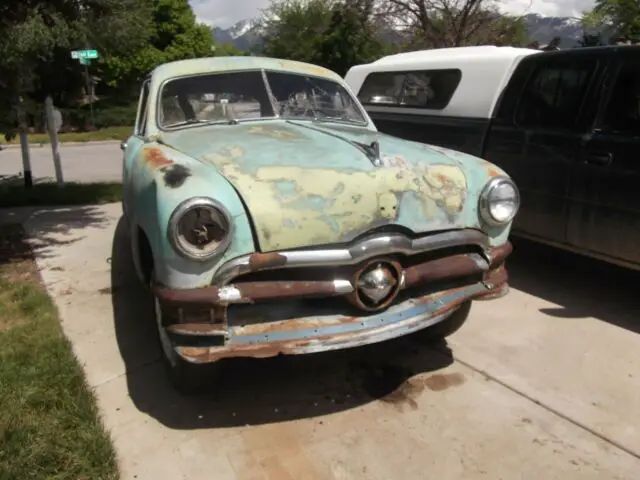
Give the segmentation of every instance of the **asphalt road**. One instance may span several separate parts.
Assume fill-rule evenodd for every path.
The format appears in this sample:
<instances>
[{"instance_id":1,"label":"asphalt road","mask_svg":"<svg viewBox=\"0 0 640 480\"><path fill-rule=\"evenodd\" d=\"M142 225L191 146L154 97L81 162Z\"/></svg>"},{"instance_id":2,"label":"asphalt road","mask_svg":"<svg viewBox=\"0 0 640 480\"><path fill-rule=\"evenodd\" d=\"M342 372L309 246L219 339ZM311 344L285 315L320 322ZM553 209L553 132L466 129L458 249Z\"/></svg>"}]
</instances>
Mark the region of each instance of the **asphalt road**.
<instances>
[{"instance_id":1,"label":"asphalt road","mask_svg":"<svg viewBox=\"0 0 640 480\"><path fill-rule=\"evenodd\" d=\"M428 345L416 335L357 349L313 355L228 362L222 382L211 394L189 398L179 396L168 385L160 364L150 300L133 273L127 234L118 203L104 206L41 210L25 224L34 241L43 279L60 312L62 324L96 394L104 420L115 442L122 479L311 480L481 479L637 480L640 469L640 331L637 296L640 274L519 242L508 262L512 291L503 299L474 303L469 321L444 344Z\"/></svg>"},{"instance_id":2,"label":"asphalt road","mask_svg":"<svg viewBox=\"0 0 640 480\"><path fill-rule=\"evenodd\" d=\"M122 152L117 141L110 143L95 143L84 145L61 146L60 151L63 174L65 181L85 183L111 181L120 181L122 173ZM30 146L32 174L35 183L55 180L55 173L52 152L50 145ZM0 177L17 175L23 172L21 153L20 148L6 148L0 151Z\"/></svg>"}]
</instances>

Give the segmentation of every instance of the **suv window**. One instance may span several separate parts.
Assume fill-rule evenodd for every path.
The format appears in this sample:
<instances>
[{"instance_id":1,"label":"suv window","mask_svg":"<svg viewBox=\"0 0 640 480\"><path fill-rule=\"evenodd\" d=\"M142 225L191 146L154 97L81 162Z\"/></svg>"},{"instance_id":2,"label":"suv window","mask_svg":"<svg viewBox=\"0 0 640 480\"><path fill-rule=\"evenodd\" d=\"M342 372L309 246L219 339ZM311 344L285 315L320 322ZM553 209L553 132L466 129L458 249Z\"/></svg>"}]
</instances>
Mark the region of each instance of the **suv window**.
<instances>
[{"instance_id":1,"label":"suv window","mask_svg":"<svg viewBox=\"0 0 640 480\"><path fill-rule=\"evenodd\" d=\"M136 121L135 131L135 135L139 135L141 136L145 134L147 113L147 108L149 92L149 82L148 80L143 83L141 91L139 104Z\"/></svg>"},{"instance_id":2,"label":"suv window","mask_svg":"<svg viewBox=\"0 0 640 480\"><path fill-rule=\"evenodd\" d=\"M547 127L569 129L575 126L585 93L597 65L597 61L587 62L543 65L534 71L526 85L516 113L516 122L520 125L526 127Z\"/></svg>"},{"instance_id":3,"label":"suv window","mask_svg":"<svg viewBox=\"0 0 640 480\"><path fill-rule=\"evenodd\" d=\"M604 115L602 119L601 129L606 132L637 136L640 135L640 67L636 64L629 63L622 66L619 71L611 91L611 95L607 104Z\"/></svg>"},{"instance_id":4,"label":"suv window","mask_svg":"<svg viewBox=\"0 0 640 480\"><path fill-rule=\"evenodd\" d=\"M442 110L447 106L460 82L462 74L459 69L449 69L447 70L433 70L402 72L382 72L372 73L367 76L360 90L358 97L361 103L371 105L382 105L404 107L423 108L435 110Z\"/></svg>"}]
</instances>

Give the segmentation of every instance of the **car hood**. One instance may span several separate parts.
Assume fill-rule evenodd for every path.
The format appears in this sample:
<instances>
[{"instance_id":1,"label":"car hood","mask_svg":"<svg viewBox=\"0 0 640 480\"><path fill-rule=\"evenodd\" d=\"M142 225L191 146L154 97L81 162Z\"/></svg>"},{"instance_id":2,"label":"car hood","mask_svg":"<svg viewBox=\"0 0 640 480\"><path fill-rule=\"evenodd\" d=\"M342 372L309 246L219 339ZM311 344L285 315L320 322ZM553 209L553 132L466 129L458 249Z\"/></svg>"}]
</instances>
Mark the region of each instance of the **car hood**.
<instances>
[{"instance_id":1,"label":"car hood","mask_svg":"<svg viewBox=\"0 0 640 480\"><path fill-rule=\"evenodd\" d=\"M271 120L263 122L208 126L163 133L160 141L175 149L217 169L233 185L245 204L253 223L260 250L264 252L345 242L378 227L393 226L419 233L455 228L475 227L468 220L469 178L458 153L403 140L363 128L308 121ZM375 146L369 147L373 141L379 142L379 156Z\"/></svg>"}]
</instances>

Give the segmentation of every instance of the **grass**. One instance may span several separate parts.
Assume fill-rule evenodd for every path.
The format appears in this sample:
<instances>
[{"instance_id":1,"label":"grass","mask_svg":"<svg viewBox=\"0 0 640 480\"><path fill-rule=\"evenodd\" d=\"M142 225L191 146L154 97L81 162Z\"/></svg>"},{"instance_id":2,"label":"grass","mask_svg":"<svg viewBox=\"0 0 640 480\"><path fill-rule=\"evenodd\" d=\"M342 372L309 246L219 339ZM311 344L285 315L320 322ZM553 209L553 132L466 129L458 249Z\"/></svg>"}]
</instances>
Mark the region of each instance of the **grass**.
<instances>
[{"instance_id":1,"label":"grass","mask_svg":"<svg viewBox=\"0 0 640 480\"><path fill-rule=\"evenodd\" d=\"M62 143L67 142L83 142L113 140L123 140L127 138L131 135L132 130L132 126L123 126L121 127L111 127L89 132L71 132L58 134L58 141ZM29 135L29 144L50 143L49 135L45 133L34 133ZM14 138L10 143L5 140L4 135L0 135L0 145L5 144L19 144L19 137Z\"/></svg>"},{"instance_id":2,"label":"grass","mask_svg":"<svg viewBox=\"0 0 640 480\"><path fill-rule=\"evenodd\" d=\"M21 178L14 177L4 181L0 180L0 208L7 207L51 205L59 206L66 205L76 205L99 204L122 201L122 185L118 183L89 183L85 184L75 183L68 183L63 187L59 187L55 184L50 183L36 184L31 189L26 189Z\"/></svg>"},{"instance_id":3,"label":"grass","mask_svg":"<svg viewBox=\"0 0 640 480\"><path fill-rule=\"evenodd\" d=\"M0 479L118 479L115 453L111 441L100 420L95 398L85 381L82 370L61 330L56 309L41 283L37 268L21 227L14 225L2 225L0 238Z\"/></svg>"}]
</instances>

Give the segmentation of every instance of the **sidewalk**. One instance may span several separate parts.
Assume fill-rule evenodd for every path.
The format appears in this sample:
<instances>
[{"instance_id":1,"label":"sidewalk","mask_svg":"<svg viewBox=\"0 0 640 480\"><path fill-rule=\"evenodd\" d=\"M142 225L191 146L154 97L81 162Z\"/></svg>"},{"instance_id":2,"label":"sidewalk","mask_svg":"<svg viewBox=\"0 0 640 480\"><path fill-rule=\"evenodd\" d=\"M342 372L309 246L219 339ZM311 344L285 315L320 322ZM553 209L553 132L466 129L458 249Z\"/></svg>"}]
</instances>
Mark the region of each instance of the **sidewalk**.
<instances>
[{"instance_id":1,"label":"sidewalk","mask_svg":"<svg viewBox=\"0 0 640 480\"><path fill-rule=\"evenodd\" d=\"M60 142L59 146L77 146L112 145L119 144L122 142L118 140L95 140L97 141L73 142ZM11 149L18 149L21 147L19 143L15 144L14 143L10 144L0 144L0 150ZM47 146L50 147L51 143L39 143L29 143L29 148L39 148Z\"/></svg>"}]
</instances>

